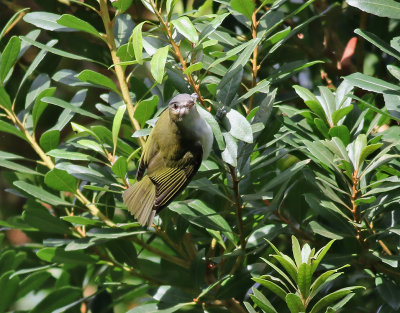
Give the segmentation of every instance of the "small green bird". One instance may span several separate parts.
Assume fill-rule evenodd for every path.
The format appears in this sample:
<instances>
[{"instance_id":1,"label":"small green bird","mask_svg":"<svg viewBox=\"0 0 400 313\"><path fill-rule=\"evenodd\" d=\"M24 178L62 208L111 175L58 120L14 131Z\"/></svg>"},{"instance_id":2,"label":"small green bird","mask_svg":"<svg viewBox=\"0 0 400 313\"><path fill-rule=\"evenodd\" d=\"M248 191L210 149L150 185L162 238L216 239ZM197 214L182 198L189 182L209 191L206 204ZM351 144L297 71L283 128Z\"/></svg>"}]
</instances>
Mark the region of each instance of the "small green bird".
<instances>
[{"instance_id":1,"label":"small green bird","mask_svg":"<svg viewBox=\"0 0 400 313\"><path fill-rule=\"evenodd\" d=\"M137 173L137 182L126 190L123 194L123 200L128 209L142 225L151 225L155 214L168 205L189 183L199 168L203 159L207 158L211 150L213 141L213 134L211 128L200 116L195 105L197 95L179 94L170 101L167 109L162 113L155 125L144 147Z\"/></svg>"}]
</instances>

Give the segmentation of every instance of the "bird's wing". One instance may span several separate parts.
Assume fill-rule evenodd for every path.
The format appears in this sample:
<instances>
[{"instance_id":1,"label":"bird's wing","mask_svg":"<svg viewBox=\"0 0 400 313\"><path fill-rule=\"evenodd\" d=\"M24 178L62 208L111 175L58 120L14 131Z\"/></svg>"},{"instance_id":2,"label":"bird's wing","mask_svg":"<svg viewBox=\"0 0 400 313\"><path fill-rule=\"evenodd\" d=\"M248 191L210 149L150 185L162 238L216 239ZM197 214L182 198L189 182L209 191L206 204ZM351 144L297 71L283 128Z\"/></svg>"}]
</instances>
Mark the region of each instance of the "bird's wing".
<instances>
[{"instance_id":1,"label":"bird's wing","mask_svg":"<svg viewBox=\"0 0 400 313\"><path fill-rule=\"evenodd\" d=\"M160 169L150 174L149 177L156 187L156 195L154 207L159 210L169 204L173 199L177 195L184 189L191 180L201 165L203 152L200 144L194 146L191 150L187 152L181 160L176 162L172 162L162 169Z\"/></svg>"}]
</instances>

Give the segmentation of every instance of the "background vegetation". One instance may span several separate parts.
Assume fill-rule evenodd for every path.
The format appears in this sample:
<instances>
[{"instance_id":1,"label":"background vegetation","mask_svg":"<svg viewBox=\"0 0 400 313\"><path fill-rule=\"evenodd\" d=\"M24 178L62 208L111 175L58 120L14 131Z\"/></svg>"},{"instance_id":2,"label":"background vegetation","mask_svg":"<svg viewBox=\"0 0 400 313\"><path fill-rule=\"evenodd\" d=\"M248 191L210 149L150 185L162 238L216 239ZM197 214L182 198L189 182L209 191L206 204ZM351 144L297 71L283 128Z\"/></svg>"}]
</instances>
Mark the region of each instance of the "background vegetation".
<instances>
[{"instance_id":1,"label":"background vegetation","mask_svg":"<svg viewBox=\"0 0 400 313\"><path fill-rule=\"evenodd\" d=\"M392 0L303 1L275 0L189 1L119 0L111 2L104 0L12 1L0 0L0 164L2 168L0 198L0 312L247 312L400 312L399 234L400 120L400 3ZM134 179L142 147L158 116L174 93L198 93L198 109L214 131L215 141L212 154L183 194L158 216L152 229L145 229L135 222L122 203L121 193Z\"/></svg>"}]
</instances>

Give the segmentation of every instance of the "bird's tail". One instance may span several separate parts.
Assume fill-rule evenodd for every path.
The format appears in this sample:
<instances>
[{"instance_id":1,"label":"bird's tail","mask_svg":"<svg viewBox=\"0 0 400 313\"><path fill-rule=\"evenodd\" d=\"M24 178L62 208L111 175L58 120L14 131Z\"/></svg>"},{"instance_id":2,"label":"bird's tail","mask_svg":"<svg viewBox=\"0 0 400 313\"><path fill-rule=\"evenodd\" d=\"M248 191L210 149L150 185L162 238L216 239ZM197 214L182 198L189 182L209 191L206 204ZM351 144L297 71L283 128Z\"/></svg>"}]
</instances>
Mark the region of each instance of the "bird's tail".
<instances>
[{"instance_id":1,"label":"bird's tail","mask_svg":"<svg viewBox=\"0 0 400 313\"><path fill-rule=\"evenodd\" d=\"M147 175L139 181L133 185L128 188L123 194L123 199L124 203L127 207L130 212L138 221L142 226L147 225L151 226L152 220L156 211L152 212L156 195L156 190L155 186Z\"/></svg>"}]
</instances>

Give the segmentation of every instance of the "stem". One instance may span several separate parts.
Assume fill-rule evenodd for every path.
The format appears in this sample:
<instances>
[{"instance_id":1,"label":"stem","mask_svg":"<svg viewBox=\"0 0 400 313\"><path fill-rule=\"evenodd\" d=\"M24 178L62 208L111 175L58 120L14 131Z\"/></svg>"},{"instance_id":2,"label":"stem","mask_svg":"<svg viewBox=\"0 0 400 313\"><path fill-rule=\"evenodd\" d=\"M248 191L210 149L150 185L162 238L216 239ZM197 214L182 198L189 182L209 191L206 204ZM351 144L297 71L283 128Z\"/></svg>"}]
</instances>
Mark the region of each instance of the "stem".
<instances>
[{"instance_id":1,"label":"stem","mask_svg":"<svg viewBox=\"0 0 400 313\"><path fill-rule=\"evenodd\" d=\"M24 134L27 140L31 146L39 156L42 160L45 166L51 170L55 168L55 165L51 158L45 153L37 142L34 136L30 134L23 123L19 119L15 113L6 109L2 107L5 111L10 119ZM97 217L104 221L107 225L111 227L115 227L115 224L107 217L93 204L83 195L78 187L74 193L74 194L79 201L86 206L92 215Z\"/></svg>"},{"instance_id":2,"label":"stem","mask_svg":"<svg viewBox=\"0 0 400 313\"><path fill-rule=\"evenodd\" d=\"M108 9L107 0L99 0L100 6L100 14L105 28L107 45L108 45L115 68L115 72L117 77L122 95L123 100L126 105L128 113L129 118L132 126L135 130L139 130L140 126L139 122L134 118L134 114L135 108L129 93L129 89L126 81L125 72L121 65L119 64L121 61L117 54L117 48L115 44L115 40L113 32L113 23L110 19ZM140 145L144 146L145 142L143 138L139 136L138 140Z\"/></svg>"},{"instance_id":3,"label":"stem","mask_svg":"<svg viewBox=\"0 0 400 313\"><path fill-rule=\"evenodd\" d=\"M258 71L261 65L257 65L258 53L258 45L254 48L253 52L253 56L251 60L252 66L252 83L251 88L253 88L256 86L257 82ZM259 22L256 17L257 11L258 10L254 10L252 14L252 23L251 27L252 37L253 39L257 38L257 28L259 24ZM248 112L247 113L251 111L253 107L254 97L254 95L250 96Z\"/></svg>"},{"instance_id":4,"label":"stem","mask_svg":"<svg viewBox=\"0 0 400 313\"><path fill-rule=\"evenodd\" d=\"M175 56L179 61L182 67L181 69L183 73L187 68L187 62L183 57L181 53L179 45L173 40L172 33L168 25L168 21L165 21L153 0L150 0L150 5L151 5L156 16L160 22L167 36L169 41L173 48ZM207 108L204 99L201 94L200 89L200 84L196 83L193 78L190 74L185 74L188 82L198 96L198 98L203 107ZM212 108L210 106L209 110Z\"/></svg>"},{"instance_id":5,"label":"stem","mask_svg":"<svg viewBox=\"0 0 400 313\"><path fill-rule=\"evenodd\" d=\"M352 207L351 211L353 216L353 222L359 224L360 220L358 205L354 202L357 200L358 196L357 197L358 192L357 187L359 179L358 178L358 171L359 170L355 169L352 178L353 178L352 189L351 201ZM355 225L357 233L356 239L357 238L361 243L361 229L357 226Z\"/></svg>"},{"instance_id":6,"label":"stem","mask_svg":"<svg viewBox=\"0 0 400 313\"><path fill-rule=\"evenodd\" d=\"M229 169L231 178L232 179L234 195L235 205L236 211L237 223L239 231L241 249L245 252L246 244L243 227L242 209L243 209L242 205L240 204L239 183L240 180L237 177L236 173L236 169L232 166L228 164Z\"/></svg>"}]
</instances>

